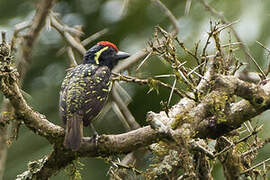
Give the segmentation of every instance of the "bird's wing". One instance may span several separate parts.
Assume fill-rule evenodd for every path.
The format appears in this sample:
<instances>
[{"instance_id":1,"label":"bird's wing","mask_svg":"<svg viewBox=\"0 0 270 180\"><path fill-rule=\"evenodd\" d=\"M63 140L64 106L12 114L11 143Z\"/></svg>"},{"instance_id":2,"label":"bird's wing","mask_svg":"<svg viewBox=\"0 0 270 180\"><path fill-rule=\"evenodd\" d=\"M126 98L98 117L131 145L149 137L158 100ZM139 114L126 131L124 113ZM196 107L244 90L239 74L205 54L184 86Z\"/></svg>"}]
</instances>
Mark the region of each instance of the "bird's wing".
<instances>
[{"instance_id":1,"label":"bird's wing","mask_svg":"<svg viewBox=\"0 0 270 180\"><path fill-rule=\"evenodd\" d=\"M83 109L85 114L84 119L84 125L88 125L94 117L96 117L100 112L104 106L108 96L109 92L109 88L111 83L110 78L111 73L110 72L109 68L105 66L99 66L95 71L95 73L88 75L85 74L84 80L87 85L88 83L88 85L85 89L84 99L83 104Z\"/></svg>"}]
</instances>

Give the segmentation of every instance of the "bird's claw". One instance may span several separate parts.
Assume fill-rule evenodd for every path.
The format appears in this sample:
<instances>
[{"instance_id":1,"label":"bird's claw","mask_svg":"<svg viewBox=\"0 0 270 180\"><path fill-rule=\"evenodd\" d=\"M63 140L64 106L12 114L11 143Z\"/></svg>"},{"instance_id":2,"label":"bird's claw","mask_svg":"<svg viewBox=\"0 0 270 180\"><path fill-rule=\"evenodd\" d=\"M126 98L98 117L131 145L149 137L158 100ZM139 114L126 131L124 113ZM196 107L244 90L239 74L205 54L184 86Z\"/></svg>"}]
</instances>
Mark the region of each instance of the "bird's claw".
<instances>
[{"instance_id":1,"label":"bird's claw","mask_svg":"<svg viewBox=\"0 0 270 180\"><path fill-rule=\"evenodd\" d=\"M94 134L91 138L92 139L89 141L93 142L97 147L99 136L98 134Z\"/></svg>"}]
</instances>

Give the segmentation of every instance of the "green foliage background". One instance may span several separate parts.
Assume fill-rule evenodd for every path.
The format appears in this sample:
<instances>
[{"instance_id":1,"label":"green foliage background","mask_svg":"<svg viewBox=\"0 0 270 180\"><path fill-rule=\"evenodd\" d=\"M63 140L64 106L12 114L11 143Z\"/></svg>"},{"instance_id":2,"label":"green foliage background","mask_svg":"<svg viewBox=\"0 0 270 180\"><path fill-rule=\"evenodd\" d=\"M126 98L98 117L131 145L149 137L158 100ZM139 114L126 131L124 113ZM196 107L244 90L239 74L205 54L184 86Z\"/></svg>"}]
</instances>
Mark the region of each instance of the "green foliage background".
<instances>
[{"instance_id":1,"label":"green foliage background","mask_svg":"<svg viewBox=\"0 0 270 180\"><path fill-rule=\"evenodd\" d=\"M75 1L69 0L57 1L54 11L59 13L61 19L68 25L83 25L84 38L104 28L109 28L109 33L97 40L108 40L114 42L122 50L132 54L146 46L147 42L152 36L155 25L159 25L170 31L171 27L170 21L151 1L133 0L79 0ZM34 49L32 57L32 64L28 72L22 89L31 96L26 99L34 109L46 115L49 120L62 126L58 113L58 94L61 82L65 75L65 70L68 66L67 55L65 54L59 56L55 55L65 44L61 37L53 29L49 31L44 29ZM252 54L261 66L265 68L268 62L269 58L265 51L254 42L257 40L269 47L270 43L270 1L240 0L213 0L209 3L224 14L230 21L240 20L234 27L251 50ZM21 126L18 140L13 142L9 149L4 179L7 180L14 179L16 175L26 170L28 162L39 159L50 153L52 148L46 140L36 135L23 126ZM184 41L187 48L193 49L195 41L202 40L201 45L205 42L209 28L209 19L215 20L198 1L193 1L189 15L184 16L185 1L175 0L162 0L178 19L180 30L179 38ZM132 97L129 107L136 119L141 125L145 124L144 120L147 111L151 110L156 112L161 110L160 100L167 101L170 91L161 88L158 97L154 91L147 95L148 87L122 83L122 85ZM33 0L24 1L12 0L0 0L0 30L7 30L10 38L14 29L14 25L23 21L30 20L33 16L37 1ZM106 175L109 165L99 158L85 158L80 161L85 165L81 173L83 179L109 179ZM104 117L94 124L99 133L114 134L125 132L124 127L111 109ZM148 77L159 74L169 73L168 66L155 57L151 57L139 72L135 72L132 67L129 71L138 77ZM253 122L258 124L265 123L264 129L269 129L269 113L265 113ZM260 151L258 161L270 157L269 146ZM216 179L222 178L221 167L217 165L214 172ZM63 171L51 179L56 180L67 179L66 173ZM190 63L194 59L184 54L180 49L179 54L182 59ZM223 41L228 43L228 33L222 33ZM246 62L245 57L240 50L238 54L241 60ZM269 133L265 131L259 136L269 137ZM172 104L177 102L178 98L174 96Z\"/></svg>"}]
</instances>

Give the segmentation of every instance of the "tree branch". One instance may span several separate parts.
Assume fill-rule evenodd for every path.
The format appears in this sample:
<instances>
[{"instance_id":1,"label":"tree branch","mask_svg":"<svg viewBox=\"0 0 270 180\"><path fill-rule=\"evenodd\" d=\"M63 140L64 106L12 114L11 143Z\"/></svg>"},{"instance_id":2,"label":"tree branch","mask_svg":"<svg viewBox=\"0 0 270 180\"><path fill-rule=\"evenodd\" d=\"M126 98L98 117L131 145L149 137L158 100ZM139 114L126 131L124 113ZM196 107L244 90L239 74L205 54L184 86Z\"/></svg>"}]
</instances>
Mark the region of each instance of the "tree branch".
<instances>
[{"instance_id":1,"label":"tree branch","mask_svg":"<svg viewBox=\"0 0 270 180\"><path fill-rule=\"evenodd\" d=\"M224 88L227 93L232 95L235 94L245 99L238 102L232 103L227 111L226 118L224 121L218 121L216 116L209 117L204 119L200 119L200 115L196 122L199 124L196 129L198 132L197 136L201 138L210 137L215 138L227 133L228 132L241 126L241 124L250 119L260 114L266 110L270 108L270 96L269 98L270 90L270 82L256 86L252 84L245 82L233 76L220 76L216 81L216 88ZM205 99L211 101L209 98L216 97L215 104L218 100L216 99L224 97L224 92L220 91L214 91L205 97ZM208 101L204 101L199 106L201 109L197 111L199 113L206 112L206 110L209 106Z\"/></svg>"},{"instance_id":2,"label":"tree branch","mask_svg":"<svg viewBox=\"0 0 270 180\"><path fill-rule=\"evenodd\" d=\"M29 29L26 34L23 37L22 43L20 51L21 51L20 58L21 58L17 65L19 73L22 78L22 80L26 73L24 69L28 66L30 62L30 58L29 58L32 52L32 48L41 31L45 24L46 18L49 13L49 12L56 0L41 0L37 6L37 7L36 13L33 19Z\"/></svg>"},{"instance_id":3,"label":"tree branch","mask_svg":"<svg viewBox=\"0 0 270 180\"><path fill-rule=\"evenodd\" d=\"M4 94L10 101L12 105L16 110L16 114L18 118L23 120L26 126L40 135L47 138L51 144L55 144L53 153L48 158L40 172L42 174L51 171L52 173L56 171L58 166L60 169L78 157L93 156L108 156L113 154L126 153L130 152L136 149L150 144L157 141L161 138L171 139L172 136L176 138L186 131L181 130L183 123L188 123L188 121L181 121L180 125L176 127L175 131L171 131L168 133L163 131L159 132L154 130L148 126L122 134L114 135L102 135L98 142L98 146L88 138L84 138L81 149L76 153L65 149L62 144L64 133L64 129L50 122L42 115L30 108L27 104L22 95L18 85L18 74L14 68L9 72L0 72L1 89ZM210 93L203 99L201 103L194 107L190 106L189 114L180 114L181 108L188 107L188 102L184 106L180 104L176 105L170 110L169 117L163 112L156 114L152 114L152 118L164 123L168 128L177 121L183 120L187 117L193 126L189 127L196 130L193 132L198 132L195 136L203 138L211 137L216 138L240 126L245 121L261 113L270 107L270 97L266 96L270 93L270 81L262 86L254 86L240 80L232 76L219 76L215 82L215 90ZM253 102L259 103L256 99L262 98L264 100L256 106L246 100L243 100L234 104L227 115L227 121L220 122L214 117L206 117L207 110L210 106L214 106L213 101L217 102L227 96L224 90L230 94L235 93ZM258 97L254 99L246 97L246 92L249 92L249 96ZM52 166L50 165L59 160L60 165ZM194 101L189 100L190 104ZM59 159L65 159L63 162Z\"/></svg>"},{"instance_id":4,"label":"tree branch","mask_svg":"<svg viewBox=\"0 0 270 180\"><path fill-rule=\"evenodd\" d=\"M33 110L26 102L20 90L18 83L19 82L18 75L19 77L18 72L14 69L10 69L11 72L0 72L0 82L1 80L0 88L6 98L8 98L13 107L16 109L15 114L17 115L18 119L23 120L26 126L35 132L42 136L47 138L50 142L53 142L54 138L55 137L64 135L64 129L48 121L45 116Z\"/></svg>"},{"instance_id":5,"label":"tree branch","mask_svg":"<svg viewBox=\"0 0 270 180\"><path fill-rule=\"evenodd\" d=\"M16 110L16 115L24 121L25 125L38 134L47 138L51 144L56 144L53 152L46 162L43 168L50 168L52 163L62 159L69 159L70 161L61 161L61 167L59 164L59 168L63 167L79 156L108 156L113 154L126 153L130 152L136 149L150 144L157 141L161 138L165 138L170 139L170 135L165 132L159 132L154 130L149 126L122 134L114 135L104 135L99 139L97 147L89 138L85 138L81 148L77 153L65 149L62 145L64 134L63 128L55 125L47 120L44 116L33 110L29 107L20 92L17 82L17 74L15 70L11 72L1 72L0 77L1 83L1 89L4 94L10 101L13 106ZM154 114L152 118L156 119L162 122L166 122L166 126L170 126L169 122L175 123L178 120L172 117L178 117L179 122L179 116L184 118L189 116L189 120L193 119L192 123L197 132L196 136L203 138L209 137L216 138L240 126L245 121L259 114L270 107L270 97L264 95L270 93L270 84L269 82L262 87L264 88L257 87L259 92L266 91L261 96L264 100L260 106L255 106L245 100L235 103L230 110L227 116L227 121L219 123L216 119L212 119L212 120L205 116L207 108L212 105L210 102L217 101L217 97L224 97L223 91L219 91L215 90L205 97L200 104L190 110L189 114L185 115L177 113L181 111L182 106L180 103L172 108L169 117L163 112L158 114ZM238 96L244 94L241 88L247 89L251 91L253 87L232 76L221 76L216 82L216 89L224 88L224 84L231 90L228 92L238 92ZM178 126L178 131L172 131L175 137L181 136L184 131L181 131L182 126ZM50 171L55 172L57 166L54 166ZM48 172L50 170L42 170L40 173ZM225 82L221 81L221 79L227 79Z\"/></svg>"},{"instance_id":6,"label":"tree branch","mask_svg":"<svg viewBox=\"0 0 270 180\"><path fill-rule=\"evenodd\" d=\"M68 43L71 47L77 50L80 54L82 56L86 53L86 49L84 47L81 42L78 42L79 40L73 37L66 29L67 29L66 26L61 23L59 19L57 19L55 14L51 13L51 17L50 18L52 26L53 27L54 27Z\"/></svg>"},{"instance_id":7,"label":"tree branch","mask_svg":"<svg viewBox=\"0 0 270 180\"><path fill-rule=\"evenodd\" d=\"M12 51L15 45L16 38L20 30L30 27L29 28L26 34L26 35L23 36L22 43L20 47L20 51L19 55L20 57L17 66L17 68L20 74L20 82L22 82L25 76L27 69L27 65L31 64L30 63L30 56L32 51L33 45L41 31L45 23L46 18L51 8L55 2L55 0L41 0L38 5L38 7L31 23L24 23L23 28L22 26L14 32L11 44L9 51ZM4 163L7 149L7 140L8 136L12 133L12 129L8 131L7 123L6 125L0 127L1 135L0 135L2 142L0 142L1 146L0 159L0 179L2 179L3 174L2 170L4 169L1 167ZM10 116L14 115L14 113L13 108L8 100L6 100L2 102L2 108L1 112L10 112L11 114ZM15 126L17 127L19 123L19 121L17 122L10 122L11 129ZM20 91L18 87L16 89ZM8 53L11 54L11 52Z\"/></svg>"}]
</instances>

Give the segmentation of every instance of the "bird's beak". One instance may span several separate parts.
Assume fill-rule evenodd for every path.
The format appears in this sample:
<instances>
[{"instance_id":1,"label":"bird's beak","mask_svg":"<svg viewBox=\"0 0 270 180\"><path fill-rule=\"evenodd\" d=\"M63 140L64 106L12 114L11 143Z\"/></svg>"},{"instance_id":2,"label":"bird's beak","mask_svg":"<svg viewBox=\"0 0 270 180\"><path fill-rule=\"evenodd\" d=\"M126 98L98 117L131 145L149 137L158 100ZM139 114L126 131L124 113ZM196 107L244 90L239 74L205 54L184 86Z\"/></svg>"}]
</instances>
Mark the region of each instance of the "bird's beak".
<instances>
[{"instance_id":1,"label":"bird's beak","mask_svg":"<svg viewBox=\"0 0 270 180\"><path fill-rule=\"evenodd\" d=\"M116 61L117 60L121 60L129 57L131 55L125 52L119 51L118 51L116 55L115 56Z\"/></svg>"}]
</instances>

